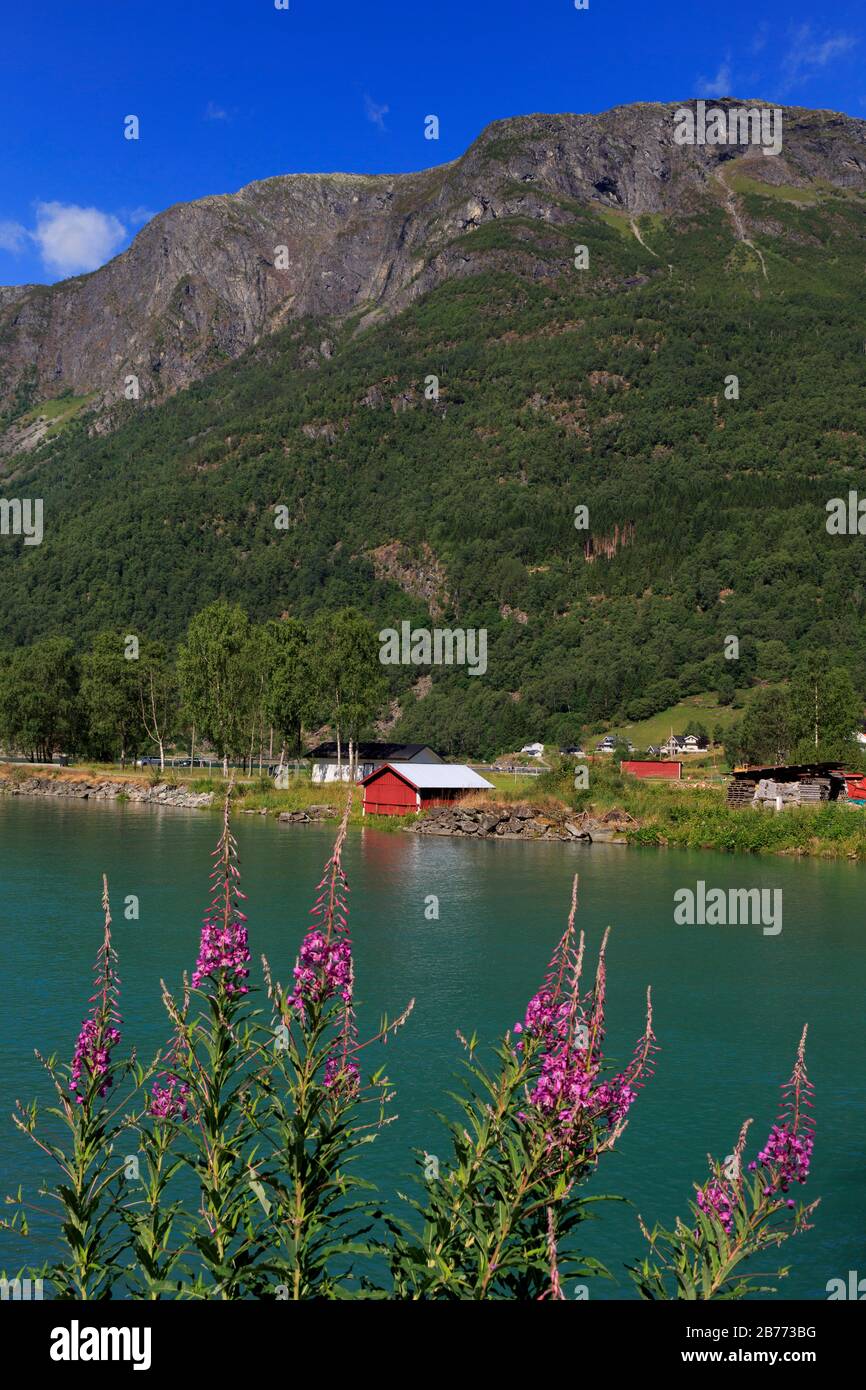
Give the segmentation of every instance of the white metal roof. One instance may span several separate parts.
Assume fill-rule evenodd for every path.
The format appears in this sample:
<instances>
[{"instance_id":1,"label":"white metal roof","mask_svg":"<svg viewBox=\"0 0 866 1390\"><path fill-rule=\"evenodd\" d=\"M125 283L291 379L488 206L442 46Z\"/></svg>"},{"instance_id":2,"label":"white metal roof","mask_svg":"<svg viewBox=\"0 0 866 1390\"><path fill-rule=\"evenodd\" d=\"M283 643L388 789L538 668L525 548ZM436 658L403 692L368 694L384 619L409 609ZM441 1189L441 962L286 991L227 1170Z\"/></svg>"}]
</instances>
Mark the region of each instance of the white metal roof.
<instances>
[{"instance_id":1,"label":"white metal roof","mask_svg":"<svg viewBox=\"0 0 866 1390\"><path fill-rule=\"evenodd\" d=\"M457 788L474 789L492 789L493 785L467 766L440 764L424 764L416 762L392 762L384 765L391 768L419 789ZM371 778L376 774L370 774Z\"/></svg>"}]
</instances>

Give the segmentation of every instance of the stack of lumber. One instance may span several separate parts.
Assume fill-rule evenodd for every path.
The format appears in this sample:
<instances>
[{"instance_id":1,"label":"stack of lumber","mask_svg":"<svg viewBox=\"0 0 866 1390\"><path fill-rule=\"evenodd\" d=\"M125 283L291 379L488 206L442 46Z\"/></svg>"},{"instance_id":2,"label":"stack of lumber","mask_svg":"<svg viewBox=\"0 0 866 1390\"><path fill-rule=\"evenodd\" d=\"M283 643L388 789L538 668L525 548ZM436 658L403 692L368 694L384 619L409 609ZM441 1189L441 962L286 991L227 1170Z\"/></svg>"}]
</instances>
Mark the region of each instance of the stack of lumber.
<instances>
[{"instance_id":1,"label":"stack of lumber","mask_svg":"<svg viewBox=\"0 0 866 1390\"><path fill-rule=\"evenodd\" d=\"M754 804L761 806L775 806L780 800L783 807L804 804L816 804L829 799L831 779L815 776L799 781L778 781L772 778L763 778L758 781L754 793Z\"/></svg>"},{"instance_id":2,"label":"stack of lumber","mask_svg":"<svg viewBox=\"0 0 866 1390\"><path fill-rule=\"evenodd\" d=\"M752 779L733 779L728 783L727 794L727 802L729 806L740 807L753 804L756 783Z\"/></svg>"},{"instance_id":3,"label":"stack of lumber","mask_svg":"<svg viewBox=\"0 0 866 1390\"><path fill-rule=\"evenodd\" d=\"M830 778L813 777L801 781L797 784L799 789L799 801L803 804L810 804L828 800L830 792Z\"/></svg>"}]
</instances>

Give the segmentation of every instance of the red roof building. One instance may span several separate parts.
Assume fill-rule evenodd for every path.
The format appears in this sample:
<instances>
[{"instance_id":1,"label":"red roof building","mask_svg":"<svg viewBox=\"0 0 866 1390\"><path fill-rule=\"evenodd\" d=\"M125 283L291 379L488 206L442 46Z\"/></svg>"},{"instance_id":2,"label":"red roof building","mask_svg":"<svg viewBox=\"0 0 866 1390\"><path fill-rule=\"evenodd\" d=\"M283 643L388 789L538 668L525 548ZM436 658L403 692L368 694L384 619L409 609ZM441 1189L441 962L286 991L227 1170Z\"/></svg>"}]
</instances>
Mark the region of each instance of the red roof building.
<instances>
[{"instance_id":1,"label":"red roof building","mask_svg":"<svg viewBox=\"0 0 866 1390\"><path fill-rule=\"evenodd\" d=\"M364 791L363 814L400 816L419 813L422 809L450 804L468 792L493 789L491 784L470 768L445 764L390 763L377 768L362 780Z\"/></svg>"},{"instance_id":2,"label":"red roof building","mask_svg":"<svg viewBox=\"0 0 866 1390\"><path fill-rule=\"evenodd\" d=\"M671 761L661 762L645 760L623 760L621 764L621 770L639 778L657 778L679 780L682 776L682 761Z\"/></svg>"}]
</instances>

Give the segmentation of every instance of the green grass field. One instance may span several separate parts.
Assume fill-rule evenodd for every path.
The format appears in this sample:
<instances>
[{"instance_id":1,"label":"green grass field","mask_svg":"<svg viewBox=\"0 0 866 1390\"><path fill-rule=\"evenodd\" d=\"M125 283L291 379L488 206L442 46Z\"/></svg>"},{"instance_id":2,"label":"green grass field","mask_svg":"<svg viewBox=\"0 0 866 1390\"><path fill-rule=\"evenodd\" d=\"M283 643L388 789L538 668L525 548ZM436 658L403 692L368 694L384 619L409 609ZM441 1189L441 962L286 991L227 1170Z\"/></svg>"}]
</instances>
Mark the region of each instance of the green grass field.
<instances>
[{"instance_id":1,"label":"green grass field","mask_svg":"<svg viewBox=\"0 0 866 1390\"><path fill-rule=\"evenodd\" d=\"M40 416L49 421L45 438L53 438L69 425L88 404L93 399L92 395L80 396L66 395L50 399L33 407L20 417L19 423L25 425L35 422Z\"/></svg>"},{"instance_id":2,"label":"green grass field","mask_svg":"<svg viewBox=\"0 0 866 1390\"><path fill-rule=\"evenodd\" d=\"M728 184L735 192L743 194L752 194L768 199L788 202L801 206L809 206L815 204L819 197L819 189L815 187L798 187L793 185L765 183L740 172L732 172L727 179Z\"/></svg>"},{"instance_id":3,"label":"green grass field","mask_svg":"<svg viewBox=\"0 0 866 1390\"><path fill-rule=\"evenodd\" d=\"M742 718L744 710L761 687L752 687L737 692L737 698L742 706L720 705L714 692L707 692L690 697L643 721L611 725L608 731L621 734L634 745L636 752L642 752L650 745L658 745L666 740L671 732L682 733L691 720L702 724L711 736L717 725L727 729ZM587 752L591 751L602 735L586 734L584 746Z\"/></svg>"}]
</instances>

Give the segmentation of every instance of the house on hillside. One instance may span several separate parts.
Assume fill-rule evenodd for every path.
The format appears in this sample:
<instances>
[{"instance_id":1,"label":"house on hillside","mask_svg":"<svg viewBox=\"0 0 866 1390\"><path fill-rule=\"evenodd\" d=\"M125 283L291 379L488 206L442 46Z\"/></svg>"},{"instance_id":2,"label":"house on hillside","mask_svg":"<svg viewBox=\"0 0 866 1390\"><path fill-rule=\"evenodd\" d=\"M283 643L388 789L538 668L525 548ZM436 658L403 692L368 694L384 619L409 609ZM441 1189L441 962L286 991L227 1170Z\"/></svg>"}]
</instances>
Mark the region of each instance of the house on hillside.
<instances>
[{"instance_id":1,"label":"house on hillside","mask_svg":"<svg viewBox=\"0 0 866 1390\"><path fill-rule=\"evenodd\" d=\"M398 815L417 814L429 807L448 805L470 792L493 789L493 785L468 766L414 762L385 763L363 778L363 815Z\"/></svg>"},{"instance_id":2,"label":"house on hillside","mask_svg":"<svg viewBox=\"0 0 866 1390\"><path fill-rule=\"evenodd\" d=\"M692 734L684 734L676 735L672 734L666 743L662 744L659 750L661 754L671 757L686 755L695 755L707 752L709 748L709 740L704 736L699 736Z\"/></svg>"},{"instance_id":3,"label":"house on hillside","mask_svg":"<svg viewBox=\"0 0 866 1390\"><path fill-rule=\"evenodd\" d=\"M634 751L632 743L615 734L609 734L594 747L597 754L612 754L618 744L625 744L629 753Z\"/></svg>"},{"instance_id":4,"label":"house on hillside","mask_svg":"<svg viewBox=\"0 0 866 1390\"><path fill-rule=\"evenodd\" d=\"M356 769L355 780L360 782L377 768L388 762L409 763L442 764L444 759L428 745L385 742L360 742L355 747ZM337 745L335 741L322 743L304 755L312 762L312 781L317 784L349 779L348 756L348 745L343 743L341 753L341 766L338 770Z\"/></svg>"},{"instance_id":5,"label":"house on hillside","mask_svg":"<svg viewBox=\"0 0 866 1390\"><path fill-rule=\"evenodd\" d=\"M521 754L535 758L542 758L544 751L544 744L537 741L533 741L523 746L520 750Z\"/></svg>"}]
</instances>

